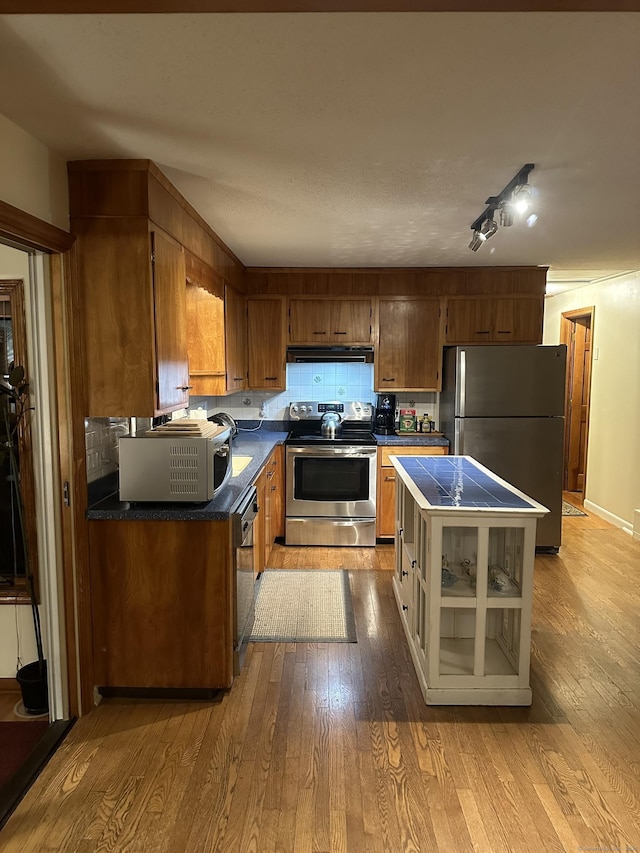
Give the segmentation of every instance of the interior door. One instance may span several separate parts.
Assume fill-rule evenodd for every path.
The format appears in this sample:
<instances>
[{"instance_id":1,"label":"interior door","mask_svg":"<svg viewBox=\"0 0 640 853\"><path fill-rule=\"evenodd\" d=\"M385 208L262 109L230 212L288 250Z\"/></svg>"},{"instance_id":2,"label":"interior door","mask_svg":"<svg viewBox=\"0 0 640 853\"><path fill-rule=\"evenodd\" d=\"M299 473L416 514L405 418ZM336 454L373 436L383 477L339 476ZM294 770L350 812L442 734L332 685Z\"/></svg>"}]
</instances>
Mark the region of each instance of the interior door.
<instances>
[{"instance_id":1,"label":"interior door","mask_svg":"<svg viewBox=\"0 0 640 853\"><path fill-rule=\"evenodd\" d=\"M567 391L565 445L565 477L564 486L566 490L584 494L585 487L590 399L592 319L591 308L582 315L563 315L563 322L569 323L568 334Z\"/></svg>"}]
</instances>

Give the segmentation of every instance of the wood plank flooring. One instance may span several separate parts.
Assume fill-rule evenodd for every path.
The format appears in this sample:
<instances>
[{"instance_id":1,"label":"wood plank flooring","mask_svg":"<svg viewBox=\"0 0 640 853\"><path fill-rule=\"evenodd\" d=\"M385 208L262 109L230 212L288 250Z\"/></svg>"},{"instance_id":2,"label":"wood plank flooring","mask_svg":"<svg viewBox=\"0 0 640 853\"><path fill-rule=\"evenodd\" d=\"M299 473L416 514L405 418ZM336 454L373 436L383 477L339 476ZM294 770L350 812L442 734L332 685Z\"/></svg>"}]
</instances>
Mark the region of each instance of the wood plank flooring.
<instances>
[{"instance_id":1,"label":"wood plank flooring","mask_svg":"<svg viewBox=\"0 0 640 853\"><path fill-rule=\"evenodd\" d=\"M426 707L420 695L391 590L392 549L301 549L274 547L270 562L273 568L350 568L358 635L358 644L254 644L242 674L218 703L109 700L77 723L0 834L2 853L56 851L131 851L219 853L425 853L433 851L628 851L640 849L640 640L639 543L606 523L589 517L563 519L565 535L561 555L537 557L533 619L532 683L534 699L532 708Z\"/></svg>"}]
</instances>

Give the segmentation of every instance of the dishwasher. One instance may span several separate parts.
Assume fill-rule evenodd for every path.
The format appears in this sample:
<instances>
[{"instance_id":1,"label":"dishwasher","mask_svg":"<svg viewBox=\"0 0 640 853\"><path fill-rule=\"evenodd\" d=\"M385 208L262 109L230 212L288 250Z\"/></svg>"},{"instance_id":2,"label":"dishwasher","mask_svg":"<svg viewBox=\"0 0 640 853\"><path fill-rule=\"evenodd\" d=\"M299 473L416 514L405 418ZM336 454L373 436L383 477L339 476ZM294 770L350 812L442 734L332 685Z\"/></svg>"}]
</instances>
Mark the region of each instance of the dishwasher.
<instances>
[{"instance_id":1,"label":"dishwasher","mask_svg":"<svg viewBox=\"0 0 640 853\"><path fill-rule=\"evenodd\" d=\"M234 530L234 675L239 674L243 665L251 632L253 627L255 614L254 542L254 520L258 511L256 487L251 487L241 501L233 514Z\"/></svg>"}]
</instances>

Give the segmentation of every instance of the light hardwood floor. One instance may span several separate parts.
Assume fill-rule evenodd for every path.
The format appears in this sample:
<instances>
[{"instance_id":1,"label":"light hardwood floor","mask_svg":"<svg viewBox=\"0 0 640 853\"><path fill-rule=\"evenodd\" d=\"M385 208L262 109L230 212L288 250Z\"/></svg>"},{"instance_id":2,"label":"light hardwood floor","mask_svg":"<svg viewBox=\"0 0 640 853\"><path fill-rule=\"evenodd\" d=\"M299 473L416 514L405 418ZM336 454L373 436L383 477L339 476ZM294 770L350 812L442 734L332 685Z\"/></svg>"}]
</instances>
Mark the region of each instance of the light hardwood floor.
<instances>
[{"instance_id":1,"label":"light hardwood floor","mask_svg":"<svg viewBox=\"0 0 640 853\"><path fill-rule=\"evenodd\" d=\"M299 853L426 853L430 851L628 851L640 849L640 656L639 589L640 543L592 516L565 519L562 555L536 558L531 708L427 707L422 701L391 591L392 547L358 550L273 548L272 567L349 568L359 634L357 644L254 644L242 675L218 704L111 700L77 723L0 834L1 851L125 851Z\"/></svg>"}]
</instances>

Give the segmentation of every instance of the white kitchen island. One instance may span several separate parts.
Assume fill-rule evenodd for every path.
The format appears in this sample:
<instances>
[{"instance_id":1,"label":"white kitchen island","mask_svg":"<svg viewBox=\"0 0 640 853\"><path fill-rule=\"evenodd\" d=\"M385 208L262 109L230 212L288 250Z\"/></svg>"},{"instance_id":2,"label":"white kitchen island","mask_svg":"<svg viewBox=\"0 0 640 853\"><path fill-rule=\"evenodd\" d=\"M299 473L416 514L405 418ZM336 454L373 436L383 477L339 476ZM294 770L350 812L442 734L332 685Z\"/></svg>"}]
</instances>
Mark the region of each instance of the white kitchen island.
<instances>
[{"instance_id":1,"label":"white kitchen island","mask_svg":"<svg viewBox=\"0 0 640 853\"><path fill-rule=\"evenodd\" d=\"M532 696L529 683L532 589L537 520L549 511L468 456L428 457L390 457L398 476L396 500L396 568L393 580L394 592L425 702L436 705L530 705Z\"/></svg>"}]
</instances>

